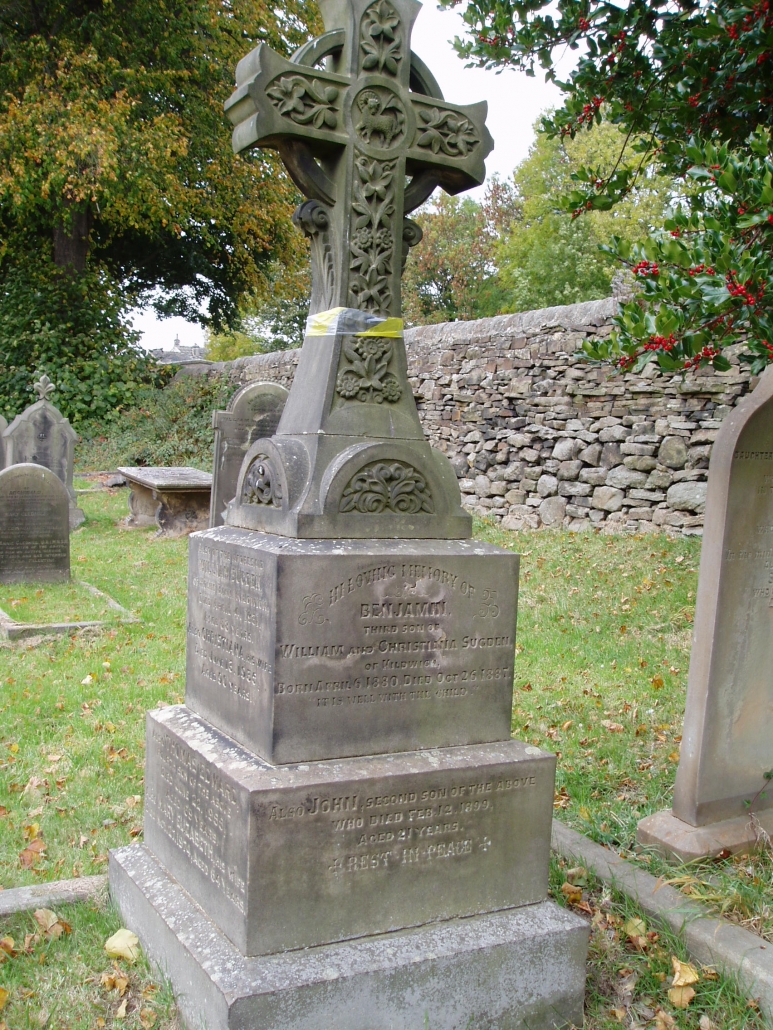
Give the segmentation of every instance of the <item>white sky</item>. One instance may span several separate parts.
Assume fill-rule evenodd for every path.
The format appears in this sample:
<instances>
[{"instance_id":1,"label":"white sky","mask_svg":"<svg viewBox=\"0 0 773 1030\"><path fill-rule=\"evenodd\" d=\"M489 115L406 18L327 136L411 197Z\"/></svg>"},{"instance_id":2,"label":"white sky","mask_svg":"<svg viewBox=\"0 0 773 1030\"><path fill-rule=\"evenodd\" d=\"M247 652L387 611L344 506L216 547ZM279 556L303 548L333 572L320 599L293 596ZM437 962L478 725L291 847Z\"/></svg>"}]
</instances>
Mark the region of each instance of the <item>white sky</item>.
<instances>
[{"instance_id":1,"label":"white sky","mask_svg":"<svg viewBox=\"0 0 773 1030\"><path fill-rule=\"evenodd\" d=\"M450 44L455 35L462 36L464 27L460 15L454 10L438 10L433 0L427 0L415 24L412 36L412 48L433 72L447 100L457 103L472 103L482 100L488 101L489 107L487 123L495 142L495 147L486 162L488 176L496 172L503 178L508 177L516 165L526 157L534 137L533 124L543 110L560 102L560 93L554 85L545 83L539 71L533 79L511 69L500 73L474 68L466 68ZM146 347L172 349L176 335L184 346L204 343L204 332L202 328L181 318L158 320L153 311L138 311L134 318L134 324L143 334L141 343ZM469 192L472 197L481 196L483 188Z\"/></svg>"}]
</instances>

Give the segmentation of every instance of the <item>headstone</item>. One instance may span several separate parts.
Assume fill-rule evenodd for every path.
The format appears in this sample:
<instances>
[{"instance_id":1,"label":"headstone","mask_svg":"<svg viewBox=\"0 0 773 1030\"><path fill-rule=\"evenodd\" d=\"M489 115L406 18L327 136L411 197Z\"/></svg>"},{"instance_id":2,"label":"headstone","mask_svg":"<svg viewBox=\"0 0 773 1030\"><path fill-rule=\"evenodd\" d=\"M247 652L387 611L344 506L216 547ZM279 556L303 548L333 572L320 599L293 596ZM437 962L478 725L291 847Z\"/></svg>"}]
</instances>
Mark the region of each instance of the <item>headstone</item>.
<instances>
[{"instance_id":1,"label":"headstone","mask_svg":"<svg viewBox=\"0 0 773 1030\"><path fill-rule=\"evenodd\" d=\"M686 861L727 851L736 852L754 847L761 828L773 834L773 784L769 790L766 776L773 768L773 734L770 727L773 710L773 368L767 368L753 392L725 419L712 450L684 728L672 810L656 813L639 822L638 841Z\"/></svg>"},{"instance_id":2,"label":"headstone","mask_svg":"<svg viewBox=\"0 0 773 1030\"><path fill-rule=\"evenodd\" d=\"M186 704L148 715L144 843L111 854L111 888L124 920L171 979L184 1020L218 1030L249 1026L287 1030L405 1030L481 1026L544 1030L582 1021L588 924L546 900L555 757L510 737L519 557L473 540L453 468L425 441L408 381L400 315L400 273L407 250L421 239L418 227L404 217L440 185L453 194L483 181L490 142L483 104L460 108L446 103L432 75L410 49L410 30L420 6L412 0L322 0L326 32L286 60L262 44L237 68L237 91L226 106L234 125L234 149L274 145L307 199L295 221L312 238L312 312L295 379L275 434L255 439L244 456L224 524L190 537Z\"/></svg>"},{"instance_id":3,"label":"headstone","mask_svg":"<svg viewBox=\"0 0 773 1030\"><path fill-rule=\"evenodd\" d=\"M209 527L223 525L223 516L227 503L234 498L239 471L246 452L256 439L272 436L276 429L288 394L287 389L279 384L268 382L255 382L246 385L236 392L229 402L227 410L213 412L214 445L213 477Z\"/></svg>"},{"instance_id":4,"label":"headstone","mask_svg":"<svg viewBox=\"0 0 773 1030\"><path fill-rule=\"evenodd\" d=\"M212 474L190 467L119 467L118 471L131 487L128 499L130 514L123 524L127 529L144 528L156 525L158 537L176 538L206 528L208 524L212 481Z\"/></svg>"},{"instance_id":5,"label":"headstone","mask_svg":"<svg viewBox=\"0 0 773 1030\"><path fill-rule=\"evenodd\" d=\"M15 465L0 471L0 583L67 581L70 576L69 497L63 484L51 471L40 465L25 463Z\"/></svg>"},{"instance_id":6,"label":"headstone","mask_svg":"<svg viewBox=\"0 0 773 1030\"><path fill-rule=\"evenodd\" d=\"M48 399L55 387L47 375L43 375L33 387L39 399L20 414L1 432L5 450L5 467L25 463L32 463L44 466L54 473L66 488L70 501L70 530L77 528L85 519L84 513L77 505L76 496L73 486L74 444L80 439L69 422Z\"/></svg>"}]
</instances>

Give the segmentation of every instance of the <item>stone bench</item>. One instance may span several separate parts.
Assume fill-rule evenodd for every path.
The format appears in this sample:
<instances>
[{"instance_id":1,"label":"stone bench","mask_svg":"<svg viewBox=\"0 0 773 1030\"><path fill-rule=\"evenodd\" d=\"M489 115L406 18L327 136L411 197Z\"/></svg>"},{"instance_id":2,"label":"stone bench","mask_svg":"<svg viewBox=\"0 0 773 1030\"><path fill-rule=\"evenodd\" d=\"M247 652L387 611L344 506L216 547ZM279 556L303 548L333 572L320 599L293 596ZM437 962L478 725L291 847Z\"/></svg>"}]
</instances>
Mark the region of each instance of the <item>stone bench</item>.
<instances>
[{"instance_id":1,"label":"stone bench","mask_svg":"<svg viewBox=\"0 0 773 1030\"><path fill-rule=\"evenodd\" d=\"M126 478L130 487L130 492L128 501L130 514L124 522L125 528L142 528L154 525L158 527L157 536L173 538L208 528L212 478L212 474L190 467L121 467L117 470Z\"/></svg>"}]
</instances>

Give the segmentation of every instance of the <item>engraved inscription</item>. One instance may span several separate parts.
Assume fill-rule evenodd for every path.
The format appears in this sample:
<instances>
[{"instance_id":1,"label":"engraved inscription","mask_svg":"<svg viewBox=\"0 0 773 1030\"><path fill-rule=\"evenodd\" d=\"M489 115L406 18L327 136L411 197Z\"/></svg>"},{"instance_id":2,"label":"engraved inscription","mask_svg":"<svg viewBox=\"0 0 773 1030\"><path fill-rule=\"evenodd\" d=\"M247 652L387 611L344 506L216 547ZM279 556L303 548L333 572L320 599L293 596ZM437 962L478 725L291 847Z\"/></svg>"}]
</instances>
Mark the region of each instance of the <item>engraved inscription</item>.
<instances>
[{"instance_id":1,"label":"engraved inscription","mask_svg":"<svg viewBox=\"0 0 773 1030\"><path fill-rule=\"evenodd\" d=\"M188 861L208 878L242 913L246 912L246 884L241 871L228 857L226 845L229 827L234 826L239 814L236 791L213 766L183 744L152 726L151 732L155 755L146 790L146 813L185 855Z\"/></svg>"}]
</instances>

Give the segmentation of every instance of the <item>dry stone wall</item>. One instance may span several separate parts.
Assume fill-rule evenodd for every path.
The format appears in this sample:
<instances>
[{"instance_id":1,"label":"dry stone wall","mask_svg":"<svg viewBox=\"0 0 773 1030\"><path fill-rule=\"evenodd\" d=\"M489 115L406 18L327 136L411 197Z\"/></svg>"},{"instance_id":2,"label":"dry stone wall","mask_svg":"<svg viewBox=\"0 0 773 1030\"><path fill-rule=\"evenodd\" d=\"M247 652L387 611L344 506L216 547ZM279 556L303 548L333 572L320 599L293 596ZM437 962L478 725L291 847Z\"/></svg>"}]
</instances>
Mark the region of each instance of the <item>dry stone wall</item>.
<instances>
[{"instance_id":1,"label":"dry stone wall","mask_svg":"<svg viewBox=\"0 0 773 1030\"><path fill-rule=\"evenodd\" d=\"M500 520L505 528L567 527L572 530L597 528L604 532L649 532L662 530L688 535L702 532L709 456L722 420L754 383L733 354L731 371L719 374L710 369L685 376L663 374L651 365L642 374L611 375L609 368L595 367L575 356L585 338L608 336L617 302L612 299L477 320L419 327L406 332L410 380L430 443L449 455L459 478L464 504L471 512ZM260 379L291 385L299 351L285 351L202 367L211 373L226 372L236 385Z\"/></svg>"}]
</instances>

